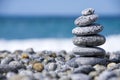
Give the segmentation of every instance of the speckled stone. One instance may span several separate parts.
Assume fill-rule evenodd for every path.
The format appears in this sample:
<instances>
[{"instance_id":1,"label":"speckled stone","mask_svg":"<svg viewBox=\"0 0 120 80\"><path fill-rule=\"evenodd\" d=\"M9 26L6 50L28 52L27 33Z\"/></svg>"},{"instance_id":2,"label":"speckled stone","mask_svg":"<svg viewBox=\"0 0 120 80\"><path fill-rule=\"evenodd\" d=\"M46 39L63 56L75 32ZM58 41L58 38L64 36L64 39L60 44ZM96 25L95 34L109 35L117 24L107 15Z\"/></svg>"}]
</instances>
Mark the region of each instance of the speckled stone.
<instances>
[{"instance_id":1,"label":"speckled stone","mask_svg":"<svg viewBox=\"0 0 120 80\"><path fill-rule=\"evenodd\" d=\"M100 58L92 57L79 57L78 59L77 57L75 61L79 64L86 65L97 65L95 64L106 65L108 62L108 60L104 58Z\"/></svg>"},{"instance_id":2,"label":"speckled stone","mask_svg":"<svg viewBox=\"0 0 120 80\"><path fill-rule=\"evenodd\" d=\"M103 30L103 26L102 26L99 24L93 24L88 26L82 27L77 27L72 30L72 34L79 36L80 35L91 35L96 34L102 31Z\"/></svg>"},{"instance_id":3,"label":"speckled stone","mask_svg":"<svg viewBox=\"0 0 120 80\"><path fill-rule=\"evenodd\" d=\"M78 36L73 38L73 44L79 46L99 46L105 43L106 40L104 36L100 35L93 35L89 36Z\"/></svg>"},{"instance_id":4,"label":"speckled stone","mask_svg":"<svg viewBox=\"0 0 120 80\"><path fill-rule=\"evenodd\" d=\"M93 23L97 20L98 16L99 15L93 14L91 15L85 16L81 16L77 18L74 22L75 25L78 26L85 26L89 25Z\"/></svg>"},{"instance_id":5,"label":"speckled stone","mask_svg":"<svg viewBox=\"0 0 120 80\"><path fill-rule=\"evenodd\" d=\"M105 50L101 49L103 48L95 47L76 47L74 48L73 49L73 53L81 56L86 56L87 58L87 56L91 57L89 56L94 57L98 57L96 56L101 57L105 56Z\"/></svg>"},{"instance_id":6,"label":"speckled stone","mask_svg":"<svg viewBox=\"0 0 120 80\"><path fill-rule=\"evenodd\" d=\"M89 15L94 14L95 10L92 8L89 8L82 10L81 14L85 16Z\"/></svg>"}]
</instances>

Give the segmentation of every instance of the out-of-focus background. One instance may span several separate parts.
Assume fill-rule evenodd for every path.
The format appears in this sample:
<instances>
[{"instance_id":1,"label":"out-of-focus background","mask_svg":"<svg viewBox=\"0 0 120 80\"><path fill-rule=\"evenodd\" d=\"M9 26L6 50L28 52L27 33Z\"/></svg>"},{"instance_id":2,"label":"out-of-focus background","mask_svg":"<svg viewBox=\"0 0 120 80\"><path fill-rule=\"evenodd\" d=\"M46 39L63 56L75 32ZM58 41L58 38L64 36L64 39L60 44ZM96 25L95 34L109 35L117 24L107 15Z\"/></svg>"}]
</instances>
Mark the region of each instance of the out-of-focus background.
<instances>
[{"instance_id":1,"label":"out-of-focus background","mask_svg":"<svg viewBox=\"0 0 120 80\"><path fill-rule=\"evenodd\" d=\"M81 12L82 10L90 7L95 9L96 11L95 13L99 15L99 18L97 22L98 23L102 24L104 26L104 30L100 33L106 36L107 40L106 44L100 47L102 47L106 49L104 50L111 51L116 51L120 50L119 44L120 44L120 17L120 0L90 0L92 1L84 0L76 0L72 1L68 0L58 0L60 1L54 0L0 0L0 50L8 50L25 49L31 47L35 49L36 50L59 50L63 49L69 51L75 46L72 43L72 38L73 36L71 32L74 27L77 27L74 25L74 21L77 17L81 16Z\"/></svg>"}]
</instances>

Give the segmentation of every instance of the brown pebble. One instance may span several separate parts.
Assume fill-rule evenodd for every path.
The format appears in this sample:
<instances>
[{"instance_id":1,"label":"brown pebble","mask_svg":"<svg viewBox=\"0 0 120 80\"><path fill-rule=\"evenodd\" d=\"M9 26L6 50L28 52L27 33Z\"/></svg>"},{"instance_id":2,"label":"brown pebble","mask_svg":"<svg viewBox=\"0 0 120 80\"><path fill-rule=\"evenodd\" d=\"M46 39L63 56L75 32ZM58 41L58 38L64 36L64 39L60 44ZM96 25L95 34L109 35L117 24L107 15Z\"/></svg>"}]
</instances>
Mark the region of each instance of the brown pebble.
<instances>
[{"instance_id":1,"label":"brown pebble","mask_svg":"<svg viewBox=\"0 0 120 80\"><path fill-rule=\"evenodd\" d=\"M24 52L21 56L21 58L29 58L29 55L25 53Z\"/></svg>"},{"instance_id":2,"label":"brown pebble","mask_svg":"<svg viewBox=\"0 0 120 80\"><path fill-rule=\"evenodd\" d=\"M34 63L33 65L33 69L39 72L41 72L44 68L44 66L40 63Z\"/></svg>"}]
</instances>

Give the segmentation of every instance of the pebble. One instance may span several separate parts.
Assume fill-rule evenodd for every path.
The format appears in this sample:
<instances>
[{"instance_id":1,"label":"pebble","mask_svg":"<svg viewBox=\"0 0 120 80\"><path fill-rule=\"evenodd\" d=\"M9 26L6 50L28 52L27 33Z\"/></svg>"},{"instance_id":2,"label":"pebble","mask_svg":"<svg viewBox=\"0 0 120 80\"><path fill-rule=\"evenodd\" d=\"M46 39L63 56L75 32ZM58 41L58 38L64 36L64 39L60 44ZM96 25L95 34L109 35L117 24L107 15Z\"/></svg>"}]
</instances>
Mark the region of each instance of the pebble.
<instances>
[{"instance_id":1,"label":"pebble","mask_svg":"<svg viewBox=\"0 0 120 80\"><path fill-rule=\"evenodd\" d=\"M17 61L12 61L9 63L9 67L10 66L16 69L24 68L25 66L19 62Z\"/></svg>"},{"instance_id":2,"label":"pebble","mask_svg":"<svg viewBox=\"0 0 120 80\"><path fill-rule=\"evenodd\" d=\"M16 73L12 72L8 72L6 75L7 79L11 78L11 77L16 75Z\"/></svg>"},{"instance_id":3,"label":"pebble","mask_svg":"<svg viewBox=\"0 0 120 80\"><path fill-rule=\"evenodd\" d=\"M95 70L92 66L86 65L85 66L81 66L77 68L74 69L73 73L81 73L88 74L92 71L96 71Z\"/></svg>"},{"instance_id":4,"label":"pebble","mask_svg":"<svg viewBox=\"0 0 120 80\"><path fill-rule=\"evenodd\" d=\"M120 61L120 51L115 52L108 54L110 55L109 58L111 62L114 62L119 63Z\"/></svg>"},{"instance_id":5,"label":"pebble","mask_svg":"<svg viewBox=\"0 0 120 80\"><path fill-rule=\"evenodd\" d=\"M13 71L11 72L17 72L17 68L10 66L6 64L2 65L4 64L1 65L0 63L0 73L5 73Z\"/></svg>"},{"instance_id":6,"label":"pebble","mask_svg":"<svg viewBox=\"0 0 120 80\"><path fill-rule=\"evenodd\" d=\"M43 64L39 63L34 63L33 65L33 69L39 72L41 72L44 68Z\"/></svg>"},{"instance_id":7,"label":"pebble","mask_svg":"<svg viewBox=\"0 0 120 80\"><path fill-rule=\"evenodd\" d=\"M72 30L72 34L79 36L81 36L86 35L84 36L88 35L91 35L96 34L102 31L103 30L103 26L99 24L94 24L84 27L77 27Z\"/></svg>"},{"instance_id":8,"label":"pebble","mask_svg":"<svg viewBox=\"0 0 120 80\"><path fill-rule=\"evenodd\" d=\"M25 53L22 53L21 57L22 59L27 58L29 58L29 55Z\"/></svg>"},{"instance_id":9,"label":"pebble","mask_svg":"<svg viewBox=\"0 0 120 80\"><path fill-rule=\"evenodd\" d=\"M105 52L102 48L94 47L74 47L76 48L72 48L74 49L72 50L74 54L76 54L82 56L90 56L88 57L92 56L91 57L95 56L99 56L100 57L105 56Z\"/></svg>"},{"instance_id":10,"label":"pebble","mask_svg":"<svg viewBox=\"0 0 120 80\"><path fill-rule=\"evenodd\" d=\"M80 27L81 26L85 26L89 25L93 23L97 20L98 16L99 15L93 14L91 15L85 16L81 16L74 21L74 23L75 25Z\"/></svg>"},{"instance_id":11,"label":"pebble","mask_svg":"<svg viewBox=\"0 0 120 80\"><path fill-rule=\"evenodd\" d=\"M99 75L99 72L95 71L91 71L89 74L90 77L93 78Z\"/></svg>"},{"instance_id":12,"label":"pebble","mask_svg":"<svg viewBox=\"0 0 120 80\"><path fill-rule=\"evenodd\" d=\"M33 78L33 72L29 70L21 70L20 72L19 70L19 75L26 76L32 76Z\"/></svg>"},{"instance_id":13,"label":"pebble","mask_svg":"<svg viewBox=\"0 0 120 80\"><path fill-rule=\"evenodd\" d=\"M96 65L92 67L99 73L104 72L102 71L106 70L106 67L102 65L96 64Z\"/></svg>"},{"instance_id":14,"label":"pebble","mask_svg":"<svg viewBox=\"0 0 120 80\"><path fill-rule=\"evenodd\" d=\"M117 77L117 76L114 72L110 71L105 71L103 72L99 75L98 80L108 80L112 78Z\"/></svg>"},{"instance_id":15,"label":"pebble","mask_svg":"<svg viewBox=\"0 0 120 80\"><path fill-rule=\"evenodd\" d=\"M76 68L80 66L82 66L77 64L79 63L75 62L75 59L77 58L74 58L70 60L65 63L71 67Z\"/></svg>"},{"instance_id":16,"label":"pebble","mask_svg":"<svg viewBox=\"0 0 120 80\"><path fill-rule=\"evenodd\" d=\"M13 61L13 58L11 57L7 57L1 60L1 64L9 64L9 62Z\"/></svg>"},{"instance_id":17,"label":"pebble","mask_svg":"<svg viewBox=\"0 0 120 80\"><path fill-rule=\"evenodd\" d=\"M34 54L35 53L33 49L34 48L29 48L24 51L27 53Z\"/></svg>"},{"instance_id":18,"label":"pebble","mask_svg":"<svg viewBox=\"0 0 120 80\"><path fill-rule=\"evenodd\" d=\"M110 63L107 65L107 69L114 69L115 66L116 68L116 63L112 63L114 62Z\"/></svg>"},{"instance_id":19,"label":"pebble","mask_svg":"<svg viewBox=\"0 0 120 80\"><path fill-rule=\"evenodd\" d=\"M53 63L49 63L46 68L48 71L52 71L56 70L57 66L57 64L52 62Z\"/></svg>"},{"instance_id":20,"label":"pebble","mask_svg":"<svg viewBox=\"0 0 120 80\"><path fill-rule=\"evenodd\" d=\"M93 35L91 36L78 36L73 38L73 44L77 46L91 46L89 47L94 46L99 46L105 43L106 40L104 36L100 35Z\"/></svg>"},{"instance_id":21,"label":"pebble","mask_svg":"<svg viewBox=\"0 0 120 80\"><path fill-rule=\"evenodd\" d=\"M82 10L81 14L85 16L94 14L95 10L92 8L88 8L83 10Z\"/></svg>"},{"instance_id":22,"label":"pebble","mask_svg":"<svg viewBox=\"0 0 120 80\"><path fill-rule=\"evenodd\" d=\"M17 75L13 76L7 80L34 80L34 78L30 76L26 76Z\"/></svg>"},{"instance_id":23,"label":"pebble","mask_svg":"<svg viewBox=\"0 0 120 80\"><path fill-rule=\"evenodd\" d=\"M79 74L72 74L71 77L72 80L91 80L91 78L87 75L81 73Z\"/></svg>"},{"instance_id":24,"label":"pebble","mask_svg":"<svg viewBox=\"0 0 120 80\"><path fill-rule=\"evenodd\" d=\"M104 58L100 58L92 57L79 57L78 59L77 57L75 61L79 64L86 65L97 65L95 64L106 65L108 62L108 60Z\"/></svg>"}]
</instances>

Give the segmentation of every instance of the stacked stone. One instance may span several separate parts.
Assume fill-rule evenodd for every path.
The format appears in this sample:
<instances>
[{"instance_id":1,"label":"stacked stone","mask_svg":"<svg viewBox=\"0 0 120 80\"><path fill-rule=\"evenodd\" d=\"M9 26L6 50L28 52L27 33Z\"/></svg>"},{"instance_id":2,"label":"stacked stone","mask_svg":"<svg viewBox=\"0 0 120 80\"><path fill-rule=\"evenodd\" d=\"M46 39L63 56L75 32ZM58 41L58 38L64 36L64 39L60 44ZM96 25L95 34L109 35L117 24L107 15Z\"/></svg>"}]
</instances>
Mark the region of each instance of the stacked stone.
<instances>
[{"instance_id":1,"label":"stacked stone","mask_svg":"<svg viewBox=\"0 0 120 80\"><path fill-rule=\"evenodd\" d=\"M98 15L94 14L95 10L91 8L88 8L86 9L81 12L82 14L83 15L79 17L74 21L76 22L74 22L77 27L72 30L72 34L76 35L75 36L73 39L73 44L77 46L78 47L73 48L73 53L77 55L78 55L82 56L76 60L80 62L78 63L85 64L89 64L93 65L97 64L102 63L104 62L104 58L103 58L105 55L105 50L101 48L95 46L99 46L105 43L106 40L105 37L99 34L97 34L103 30L103 26L99 24L95 23L98 18Z\"/></svg>"}]
</instances>

